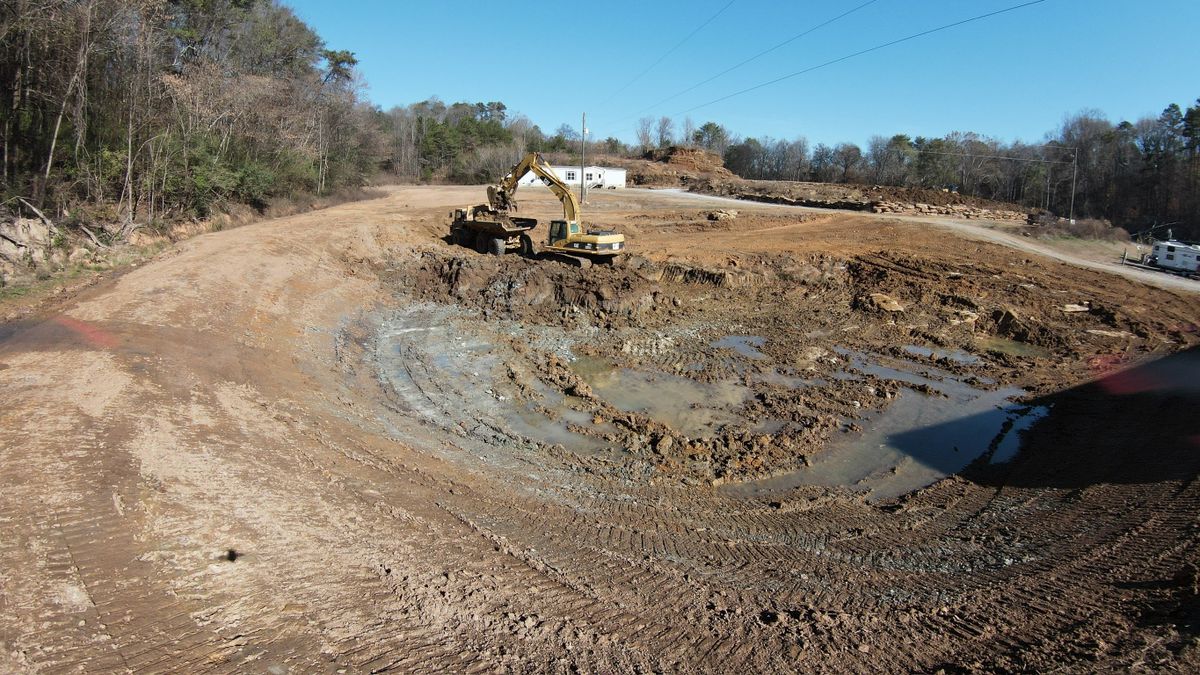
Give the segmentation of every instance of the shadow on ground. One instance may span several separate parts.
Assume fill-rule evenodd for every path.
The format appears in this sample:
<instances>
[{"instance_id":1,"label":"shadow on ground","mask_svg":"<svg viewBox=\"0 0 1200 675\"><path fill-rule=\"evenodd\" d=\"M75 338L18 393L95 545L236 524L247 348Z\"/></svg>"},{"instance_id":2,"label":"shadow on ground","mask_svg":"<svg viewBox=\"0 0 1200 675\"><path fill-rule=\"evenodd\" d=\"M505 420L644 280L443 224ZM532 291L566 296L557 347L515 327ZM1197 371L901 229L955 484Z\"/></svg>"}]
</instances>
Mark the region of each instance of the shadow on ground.
<instances>
[{"instance_id":1,"label":"shadow on ground","mask_svg":"<svg viewBox=\"0 0 1200 675\"><path fill-rule=\"evenodd\" d=\"M916 461L985 485L1040 488L1079 489L1098 484L1140 484L1191 480L1200 474L1200 348L1194 348L1105 376L1095 381L1036 399L1030 405L1050 408L1050 414L1024 433L1021 451L1011 462L988 464L989 453L960 473L955 466L938 466L942 454L929 440L956 436L955 430L978 425L994 425L994 413L987 412L895 435L888 440Z\"/></svg>"}]
</instances>

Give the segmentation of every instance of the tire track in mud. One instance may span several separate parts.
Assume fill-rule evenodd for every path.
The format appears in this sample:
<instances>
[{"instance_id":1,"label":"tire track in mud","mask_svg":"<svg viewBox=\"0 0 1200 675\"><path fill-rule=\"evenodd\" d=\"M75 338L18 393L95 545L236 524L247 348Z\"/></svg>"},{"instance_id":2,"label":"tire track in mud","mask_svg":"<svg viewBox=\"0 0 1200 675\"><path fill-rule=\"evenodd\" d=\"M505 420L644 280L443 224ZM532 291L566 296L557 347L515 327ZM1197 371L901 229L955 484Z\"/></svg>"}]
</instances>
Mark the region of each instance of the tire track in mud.
<instances>
[{"instance_id":1,"label":"tire track in mud","mask_svg":"<svg viewBox=\"0 0 1200 675\"><path fill-rule=\"evenodd\" d=\"M23 533L8 551L0 552L7 566L39 566L50 583L55 584L65 611L40 616L35 633L16 637L16 644L38 644L38 649L25 655L39 672L107 672L127 670L162 672L185 666L194 672L219 672L238 659L240 649L226 637L198 624L194 616L202 607L173 593L153 565L143 558L144 547L138 539L144 514L134 509L140 489L127 462L103 452L105 433L102 423L92 430L83 445L70 451L42 447L41 468L59 476L59 493L52 501L41 499L40 515L30 520L26 503L10 501L0 514L24 522L14 530ZM22 490L11 483L5 494L18 495ZM77 420L80 425L95 425L93 420ZM39 453L34 447L22 445L23 450ZM119 578L111 574L114 569L123 570Z\"/></svg>"},{"instance_id":2,"label":"tire track in mud","mask_svg":"<svg viewBox=\"0 0 1200 675\"><path fill-rule=\"evenodd\" d=\"M794 547L785 542L773 547L718 546L687 546L687 535L662 538L645 533L661 531L652 524L632 518L628 509L619 509L619 529L640 535L613 537L614 523L581 527L578 517L554 512L541 503L535 512L516 512L514 507L495 507L490 513L506 513L511 522L502 532L511 546L520 541L550 560L549 552L559 548L557 570L575 570L591 588L605 588L605 597L635 597L643 612L661 607L685 617L692 602L677 603L679 583L668 574L659 572L660 581L636 572L618 573L600 561L616 552L625 560L631 555L649 556L693 573L706 571L712 574L699 577L721 586L740 588L742 602L767 608L794 600L808 611L856 613L886 601L885 591L927 588L921 596L888 610L893 614L944 604L948 615L919 618L919 627L897 621L872 629L894 635L896 645L912 639L925 646L923 661L894 661L894 667L919 668L973 654L980 658L1006 655L1014 648L1050 640L1063 629L1110 613L1120 605L1107 586L1114 574L1141 569L1170 530L1148 537L1146 513L1131 511L1108 533L1063 545L1063 551L1047 551L1044 562L1018 565L999 574L971 573L967 576L915 574L911 570L881 576L880 558L856 553L821 557L829 565L818 573L828 579L850 578L854 583L834 584L818 595L812 589L780 594L769 573L783 563L802 564L808 561L796 557ZM811 638L808 643L827 655L856 646L841 635L827 639ZM561 532L558 537L521 537L521 532ZM1179 560L1169 553L1161 567L1178 569ZM1037 529L1033 523L1019 522L1007 525L1029 531ZM921 533L913 533L913 546L923 546ZM765 524L764 539L780 528ZM1049 531L1062 531L1053 521L1044 527ZM493 532L502 527L495 521L487 528ZM1038 630L1029 631L1031 618ZM923 545L942 545L937 540ZM834 516L819 521L840 520Z\"/></svg>"},{"instance_id":3,"label":"tire track in mud","mask_svg":"<svg viewBox=\"0 0 1200 675\"><path fill-rule=\"evenodd\" d=\"M543 489L526 499L519 492L503 499L478 495L451 510L463 523L592 602L563 601L576 616L599 617L610 633L640 644L679 667L703 668L697 654L734 653L723 665L736 669L787 669L789 648L776 640L791 640L825 659L841 653L862 657L835 657L847 669L865 672L877 668L911 670L973 658L1000 662L1019 651L1052 645L1055 635L1127 608L1103 582L1150 559L1161 559L1164 571L1182 564L1183 541L1168 553L1158 550L1172 529L1146 537L1162 510L1161 497L1114 487L1112 501L1122 505L1116 519L1100 486L1074 509L1061 509L1062 491L978 486L963 480L946 480L913 496L894 513L854 501L826 500L826 504L787 512L759 503L728 500L688 490L622 488L617 501L607 497L603 480L576 476L575 485L555 498ZM797 628L787 638L771 635L761 616L832 617L839 630ZM683 626L647 628L635 635L626 632L637 616L678 616ZM720 594L732 599L741 614L731 626L704 606ZM1020 532L1021 544L983 545L994 532ZM623 609L619 618L600 609L607 602ZM906 651L879 651L880 645L909 645ZM748 641L761 645L754 653L737 649ZM806 570L800 579L782 569ZM1129 509L1130 498L1143 505ZM1078 533L1063 540L1062 531Z\"/></svg>"}]
</instances>

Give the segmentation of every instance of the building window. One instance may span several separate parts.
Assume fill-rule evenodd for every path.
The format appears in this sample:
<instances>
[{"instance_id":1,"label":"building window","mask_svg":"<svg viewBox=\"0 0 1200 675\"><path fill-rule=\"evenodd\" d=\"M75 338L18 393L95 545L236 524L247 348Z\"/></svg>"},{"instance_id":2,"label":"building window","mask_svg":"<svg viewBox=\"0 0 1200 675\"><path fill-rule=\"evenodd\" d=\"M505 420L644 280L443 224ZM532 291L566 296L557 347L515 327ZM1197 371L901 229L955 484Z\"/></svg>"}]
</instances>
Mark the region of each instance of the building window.
<instances>
[{"instance_id":1,"label":"building window","mask_svg":"<svg viewBox=\"0 0 1200 675\"><path fill-rule=\"evenodd\" d=\"M586 180L593 180L593 174L591 173L586 173L585 176Z\"/></svg>"},{"instance_id":2,"label":"building window","mask_svg":"<svg viewBox=\"0 0 1200 675\"><path fill-rule=\"evenodd\" d=\"M576 173L573 171L569 171L567 172L566 173L566 180L575 180L576 178Z\"/></svg>"},{"instance_id":3,"label":"building window","mask_svg":"<svg viewBox=\"0 0 1200 675\"><path fill-rule=\"evenodd\" d=\"M1171 261L1172 261L1176 258L1175 257L1173 254L1170 254L1166 255L1166 260Z\"/></svg>"},{"instance_id":4,"label":"building window","mask_svg":"<svg viewBox=\"0 0 1200 675\"><path fill-rule=\"evenodd\" d=\"M1168 252L1172 252L1172 253L1176 251L1176 247L1172 246L1168 246L1167 249Z\"/></svg>"}]
</instances>

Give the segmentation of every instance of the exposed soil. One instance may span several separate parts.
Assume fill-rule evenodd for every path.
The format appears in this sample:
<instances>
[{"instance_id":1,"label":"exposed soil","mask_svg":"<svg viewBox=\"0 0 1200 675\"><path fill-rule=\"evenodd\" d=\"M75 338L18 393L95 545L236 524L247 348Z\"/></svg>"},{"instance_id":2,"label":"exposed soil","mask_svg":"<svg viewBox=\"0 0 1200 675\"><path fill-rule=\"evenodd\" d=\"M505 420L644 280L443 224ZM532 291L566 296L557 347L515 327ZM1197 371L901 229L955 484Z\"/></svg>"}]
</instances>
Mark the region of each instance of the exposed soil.
<instances>
[{"instance_id":1,"label":"exposed soil","mask_svg":"<svg viewBox=\"0 0 1200 675\"><path fill-rule=\"evenodd\" d=\"M628 192L593 194L587 214L628 234L632 252L614 265L581 269L552 262L482 256L444 243L446 209L478 200L479 188L392 188L389 197L197 237L122 277L82 290L42 319L0 326L0 670L729 672L860 671L1196 670L1200 663L1197 541L1200 536L1200 315L1195 292L1159 289L917 222L846 213L785 212L762 204L715 211L680 195ZM522 214L549 218L557 203L530 189Z\"/></svg>"},{"instance_id":2,"label":"exposed soil","mask_svg":"<svg viewBox=\"0 0 1200 675\"><path fill-rule=\"evenodd\" d=\"M1029 213L1028 209L1016 205L964 195L948 190L872 185L822 183L815 182L750 180L740 178L725 168L719 155L697 148L672 146L648 151L642 159L628 159L604 155L596 161L626 169L629 184L641 187L679 187L706 194L770 203L863 211L869 211L884 204L889 211L918 206L940 208L956 206L1010 213Z\"/></svg>"},{"instance_id":3,"label":"exposed soil","mask_svg":"<svg viewBox=\"0 0 1200 675\"><path fill-rule=\"evenodd\" d=\"M683 187L708 179L737 180L736 176L723 166L720 155L697 148L672 146L667 148L652 149L639 159L630 159L618 156L602 155L596 161L602 164L627 169L627 180L630 185L646 187Z\"/></svg>"},{"instance_id":4,"label":"exposed soil","mask_svg":"<svg viewBox=\"0 0 1200 675\"><path fill-rule=\"evenodd\" d=\"M1020 211L1025 209L1016 205L983 199L945 190L890 186L822 183L789 181L758 181L714 178L691 182L689 187L698 192L764 202L866 211L882 202L921 204L941 207L958 205L1008 211Z\"/></svg>"}]
</instances>

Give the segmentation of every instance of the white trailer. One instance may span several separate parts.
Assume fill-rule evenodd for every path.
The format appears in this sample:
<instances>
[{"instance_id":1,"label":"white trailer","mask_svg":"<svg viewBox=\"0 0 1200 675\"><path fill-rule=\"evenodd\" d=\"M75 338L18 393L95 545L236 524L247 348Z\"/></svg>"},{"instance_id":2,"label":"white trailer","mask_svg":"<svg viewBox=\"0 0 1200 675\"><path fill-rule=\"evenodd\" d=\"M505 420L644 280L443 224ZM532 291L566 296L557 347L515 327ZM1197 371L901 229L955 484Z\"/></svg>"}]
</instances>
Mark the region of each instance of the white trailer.
<instances>
[{"instance_id":1,"label":"white trailer","mask_svg":"<svg viewBox=\"0 0 1200 675\"><path fill-rule=\"evenodd\" d=\"M1200 245L1190 244L1172 240L1155 242L1148 262L1152 265L1168 271L1188 275L1195 275L1200 274Z\"/></svg>"},{"instance_id":2,"label":"white trailer","mask_svg":"<svg viewBox=\"0 0 1200 675\"><path fill-rule=\"evenodd\" d=\"M552 170L561 181L569 185L579 185L581 181L586 183L589 189L618 189L626 187L626 170L618 168L594 166L581 167L577 166L551 166ZM531 173L523 177L518 184L522 186L531 185L541 180Z\"/></svg>"}]
</instances>

